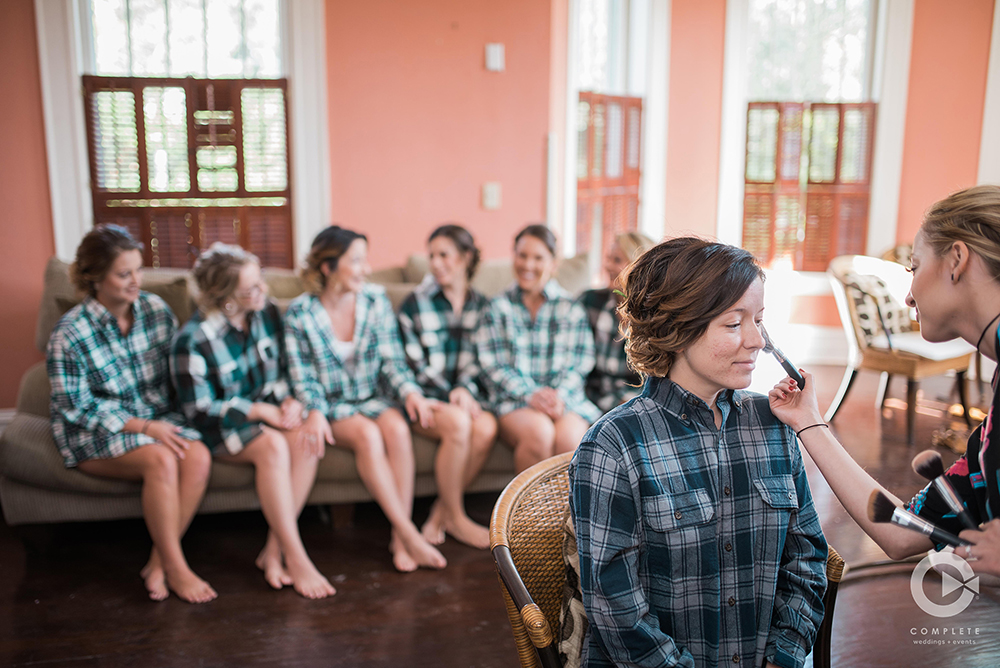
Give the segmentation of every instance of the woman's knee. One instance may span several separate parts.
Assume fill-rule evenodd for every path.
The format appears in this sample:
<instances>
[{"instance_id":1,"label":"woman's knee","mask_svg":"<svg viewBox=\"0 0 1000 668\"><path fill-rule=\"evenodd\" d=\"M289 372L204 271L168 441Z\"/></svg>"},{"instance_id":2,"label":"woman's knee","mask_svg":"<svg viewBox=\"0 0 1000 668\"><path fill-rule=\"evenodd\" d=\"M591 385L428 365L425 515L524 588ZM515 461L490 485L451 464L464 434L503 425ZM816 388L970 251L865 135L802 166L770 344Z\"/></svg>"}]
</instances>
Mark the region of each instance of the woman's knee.
<instances>
[{"instance_id":1,"label":"woman's knee","mask_svg":"<svg viewBox=\"0 0 1000 668\"><path fill-rule=\"evenodd\" d=\"M179 476L180 466L180 461L175 453L169 447L159 443L143 446L143 453L144 457L142 471L143 480L147 483L156 482L164 482L176 485Z\"/></svg>"},{"instance_id":2,"label":"woman's knee","mask_svg":"<svg viewBox=\"0 0 1000 668\"><path fill-rule=\"evenodd\" d=\"M289 460L289 450L287 442L282 434L276 430L266 429L248 444L247 449L255 466L265 466L274 468L287 467Z\"/></svg>"},{"instance_id":3,"label":"woman's knee","mask_svg":"<svg viewBox=\"0 0 1000 668\"><path fill-rule=\"evenodd\" d=\"M378 422L378 426L383 438L386 448L412 447L412 437L409 425L406 420L398 411L390 410L379 416Z\"/></svg>"},{"instance_id":4,"label":"woman's knee","mask_svg":"<svg viewBox=\"0 0 1000 668\"><path fill-rule=\"evenodd\" d=\"M188 450L185 453L184 459L178 462L183 475L188 478L195 478L207 480L210 476L212 463L212 454L205 444L199 441L192 441Z\"/></svg>"},{"instance_id":5,"label":"woman's knee","mask_svg":"<svg viewBox=\"0 0 1000 668\"><path fill-rule=\"evenodd\" d=\"M501 421L501 427L504 434L519 446L523 443L537 444L537 447L546 447L550 449L555 440L556 434L555 425L549 417L540 412L533 409L525 409L516 416L512 415L505 416Z\"/></svg>"},{"instance_id":6,"label":"woman's knee","mask_svg":"<svg viewBox=\"0 0 1000 668\"><path fill-rule=\"evenodd\" d=\"M455 406L447 405L435 410L435 420L437 429L443 439L447 438L467 444L471 436L473 424L468 412Z\"/></svg>"},{"instance_id":7,"label":"woman's knee","mask_svg":"<svg viewBox=\"0 0 1000 668\"><path fill-rule=\"evenodd\" d=\"M353 423L340 434L335 436L340 443L354 452L358 456L372 456L384 453L385 449L381 432L378 425L368 418L358 415Z\"/></svg>"},{"instance_id":8,"label":"woman's knee","mask_svg":"<svg viewBox=\"0 0 1000 668\"><path fill-rule=\"evenodd\" d=\"M498 426L496 418L490 413L483 412L473 421L471 426L472 432L471 439L474 446L480 448L489 449L492 445L496 438L498 430Z\"/></svg>"}]
</instances>

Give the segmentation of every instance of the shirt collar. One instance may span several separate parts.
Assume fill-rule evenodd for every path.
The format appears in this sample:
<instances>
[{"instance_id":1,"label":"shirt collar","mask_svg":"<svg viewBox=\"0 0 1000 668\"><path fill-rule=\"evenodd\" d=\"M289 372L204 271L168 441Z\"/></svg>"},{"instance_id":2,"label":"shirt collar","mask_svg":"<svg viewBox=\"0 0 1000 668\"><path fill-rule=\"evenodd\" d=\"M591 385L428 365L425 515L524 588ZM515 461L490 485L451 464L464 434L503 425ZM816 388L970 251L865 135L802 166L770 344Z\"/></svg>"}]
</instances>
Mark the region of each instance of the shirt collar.
<instances>
[{"instance_id":1,"label":"shirt collar","mask_svg":"<svg viewBox=\"0 0 1000 668\"><path fill-rule=\"evenodd\" d=\"M230 330L239 331L229 321L221 310L214 309L210 312L203 315L203 322L202 327L205 332L212 337L217 338L223 338ZM252 328L258 314L256 311L252 311L247 314L247 331Z\"/></svg>"},{"instance_id":2,"label":"shirt collar","mask_svg":"<svg viewBox=\"0 0 1000 668\"><path fill-rule=\"evenodd\" d=\"M117 320L103 304L92 295L88 295L83 301L83 307L91 319L97 324L102 327L114 326L116 330L119 330ZM138 301L132 306L134 323L140 319L141 309L136 308Z\"/></svg>"},{"instance_id":3,"label":"shirt collar","mask_svg":"<svg viewBox=\"0 0 1000 668\"><path fill-rule=\"evenodd\" d=\"M694 409L700 409L706 411L710 414L711 410L704 400L665 377L648 377L643 388L643 396L648 397L664 407L673 414L683 419ZM719 394L717 402L723 410L725 420L728 413L724 405L734 408L738 413L742 413L745 398L742 391L737 391L726 389Z\"/></svg>"},{"instance_id":4,"label":"shirt collar","mask_svg":"<svg viewBox=\"0 0 1000 668\"><path fill-rule=\"evenodd\" d=\"M546 300L550 301L557 298L565 296L567 293L554 278L548 281L543 288L542 293ZM520 301L523 297L524 292L516 282L510 288L510 293Z\"/></svg>"}]
</instances>

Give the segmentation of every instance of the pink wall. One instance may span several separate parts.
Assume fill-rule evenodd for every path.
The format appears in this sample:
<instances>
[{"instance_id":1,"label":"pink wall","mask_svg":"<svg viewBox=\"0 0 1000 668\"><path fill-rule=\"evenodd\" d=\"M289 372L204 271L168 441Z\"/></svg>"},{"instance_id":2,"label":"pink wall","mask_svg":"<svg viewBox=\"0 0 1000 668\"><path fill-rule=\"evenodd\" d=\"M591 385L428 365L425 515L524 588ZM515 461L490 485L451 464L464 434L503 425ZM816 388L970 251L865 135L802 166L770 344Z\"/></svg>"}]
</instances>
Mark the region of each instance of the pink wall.
<instances>
[{"instance_id":1,"label":"pink wall","mask_svg":"<svg viewBox=\"0 0 1000 668\"><path fill-rule=\"evenodd\" d=\"M976 184L994 1L990 0L968 0L958 3L948 0L920 0L915 6L897 235L898 243L912 243L926 208L955 190Z\"/></svg>"},{"instance_id":2,"label":"pink wall","mask_svg":"<svg viewBox=\"0 0 1000 668\"><path fill-rule=\"evenodd\" d=\"M550 3L531 0L423 0L419 3L388 0L328 0L326 5L333 221L370 234L374 268L399 263L414 251L423 250L428 232L442 221L464 222L475 235L487 258L509 254L513 233L526 223L544 219L546 148L549 113ZM502 42L506 48L506 71L499 74L484 70L484 47L487 42ZM487 212L480 208L481 185L488 180L502 183L502 209Z\"/></svg>"},{"instance_id":3,"label":"pink wall","mask_svg":"<svg viewBox=\"0 0 1000 668\"><path fill-rule=\"evenodd\" d=\"M0 408L14 407L19 379L27 368L44 357L34 347L34 331L42 290L42 278L46 260L54 253L50 204L33 0L6 0L0 22L0 64L0 86L8 103L0 106L0 252L0 302L3 306L4 323L0 330Z\"/></svg>"},{"instance_id":4,"label":"pink wall","mask_svg":"<svg viewBox=\"0 0 1000 668\"><path fill-rule=\"evenodd\" d=\"M666 212L665 232L669 235L686 232L715 237L718 192L726 4L725 0L673 0L671 17L669 105L667 151Z\"/></svg>"}]
</instances>

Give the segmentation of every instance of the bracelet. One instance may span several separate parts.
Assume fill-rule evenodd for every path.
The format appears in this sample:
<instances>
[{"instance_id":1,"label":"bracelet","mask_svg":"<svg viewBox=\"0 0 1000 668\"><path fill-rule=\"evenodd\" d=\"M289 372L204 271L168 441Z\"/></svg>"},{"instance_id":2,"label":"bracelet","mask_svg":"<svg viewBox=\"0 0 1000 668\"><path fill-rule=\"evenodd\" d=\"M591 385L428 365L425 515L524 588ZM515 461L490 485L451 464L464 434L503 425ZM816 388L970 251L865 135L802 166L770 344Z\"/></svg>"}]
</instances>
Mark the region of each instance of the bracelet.
<instances>
[{"instance_id":1,"label":"bracelet","mask_svg":"<svg viewBox=\"0 0 1000 668\"><path fill-rule=\"evenodd\" d=\"M151 419L145 419L143 425L140 430L140 434L146 435L146 429L151 421Z\"/></svg>"},{"instance_id":2,"label":"bracelet","mask_svg":"<svg viewBox=\"0 0 1000 668\"><path fill-rule=\"evenodd\" d=\"M801 433L807 430L817 427L824 427L829 429L830 425L826 423L817 423L805 427L801 429L796 432L796 437L800 437Z\"/></svg>"}]
</instances>

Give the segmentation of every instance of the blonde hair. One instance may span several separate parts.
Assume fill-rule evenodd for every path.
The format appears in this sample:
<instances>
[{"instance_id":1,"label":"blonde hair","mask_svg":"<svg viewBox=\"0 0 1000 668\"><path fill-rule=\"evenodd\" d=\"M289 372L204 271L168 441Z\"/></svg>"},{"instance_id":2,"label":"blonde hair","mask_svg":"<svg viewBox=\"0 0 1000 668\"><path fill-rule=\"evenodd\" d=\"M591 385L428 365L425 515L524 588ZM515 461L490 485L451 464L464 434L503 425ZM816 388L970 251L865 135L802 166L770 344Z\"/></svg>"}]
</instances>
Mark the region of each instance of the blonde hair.
<instances>
[{"instance_id":1,"label":"blonde hair","mask_svg":"<svg viewBox=\"0 0 1000 668\"><path fill-rule=\"evenodd\" d=\"M618 234L613 241L618 245L624 255L629 262L634 262L641 254L654 246L656 242L647 236L637 231L632 231Z\"/></svg>"},{"instance_id":2,"label":"blonde hair","mask_svg":"<svg viewBox=\"0 0 1000 668\"><path fill-rule=\"evenodd\" d=\"M244 266L252 262L259 265L259 258L239 246L215 242L205 251L200 254L194 265L192 272L199 290L199 305L204 312L224 308L225 303L232 298L239 284L240 273Z\"/></svg>"},{"instance_id":3,"label":"blonde hair","mask_svg":"<svg viewBox=\"0 0 1000 668\"><path fill-rule=\"evenodd\" d=\"M662 242L643 254L623 272L624 297L618 307L621 333L627 338L625 347L629 366L640 374L659 377L667 376L679 353L693 344L704 334L712 320L736 304L754 281L764 279L763 271L752 254L741 248L693 237L681 237Z\"/></svg>"},{"instance_id":4,"label":"blonde hair","mask_svg":"<svg viewBox=\"0 0 1000 668\"><path fill-rule=\"evenodd\" d=\"M956 192L932 205L928 211L919 232L938 257L944 256L955 241L961 241L981 257L994 280L1000 281L1000 185L981 185Z\"/></svg>"},{"instance_id":5,"label":"blonde hair","mask_svg":"<svg viewBox=\"0 0 1000 668\"><path fill-rule=\"evenodd\" d=\"M327 277L322 270L324 265L328 267L328 272L336 270L339 260L347 251L353 242L359 239L367 241L366 235L334 225L324 229L314 238L309 252L305 259L305 265L300 273L301 280L307 291L317 295L323 292L326 286Z\"/></svg>"}]
</instances>

